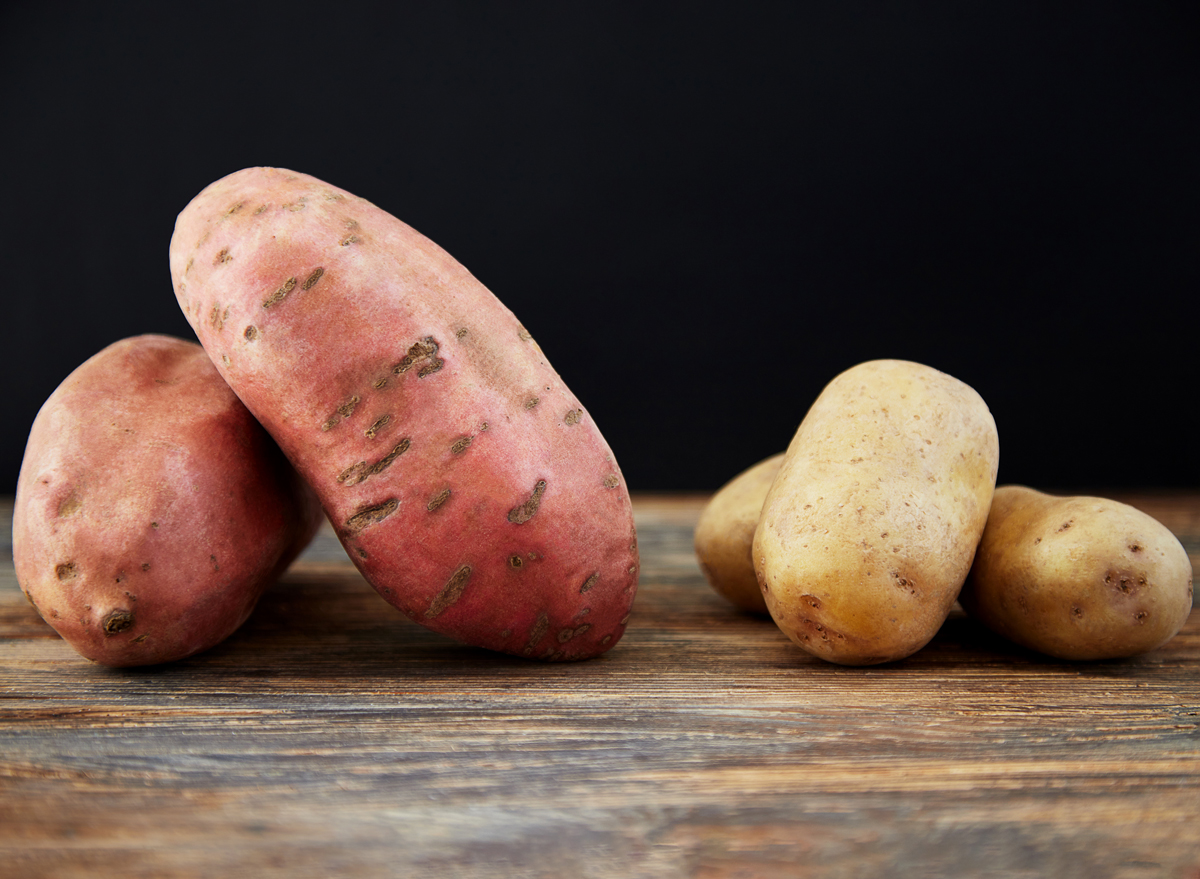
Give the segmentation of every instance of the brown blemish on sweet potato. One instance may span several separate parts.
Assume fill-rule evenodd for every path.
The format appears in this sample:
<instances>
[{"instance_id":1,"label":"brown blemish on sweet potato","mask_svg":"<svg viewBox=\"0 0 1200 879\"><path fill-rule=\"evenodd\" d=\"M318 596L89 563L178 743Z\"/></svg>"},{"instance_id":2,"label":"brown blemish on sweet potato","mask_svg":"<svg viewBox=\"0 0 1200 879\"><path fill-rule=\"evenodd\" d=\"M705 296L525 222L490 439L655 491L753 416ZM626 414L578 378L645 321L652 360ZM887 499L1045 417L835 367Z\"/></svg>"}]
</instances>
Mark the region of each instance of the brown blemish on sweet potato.
<instances>
[{"instance_id":1,"label":"brown blemish on sweet potato","mask_svg":"<svg viewBox=\"0 0 1200 879\"><path fill-rule=\"evenodd\" d=\"M595 586L598 581L600 576L599 572L595 572L589 576L581 586L579 590L580 594L588 592Z\"/></svg>"},{"instance_id":2,"label":"brown blemish on sweet potato","mask_svg":"<svg viewBox=\"0 0 1200 879\"><path fill-rule=\"evenodd\" d=\"M351 466L342 472L337 478L338 483L348 486L356 485L383 471L411 447L411 438L404 438L386 455L371 464L363 461Z\"/></svg>"},{"instance_id":3,"label":"brown blemish on sweet potato","mask_svg":"<svg viewBox=\"0 0 1200 879\"><path fill-rule=\"evenodd\" d=\"M433 497L427 504L427 511L432 512L436 510L446 502L451 495L451 489L445 488Z\"/></svg>"},{"instance_id":4,"label":"brown blemish on sweet potato","mask_svg":"<svg viewBox=\"0 0 1200 879\"><path fill-rule=\"evenodd\" d=\"M57 516L63 518L71 516L80 511L82 507L82 503L76 494L72 493L60 502L57 511Z\"/></svg>"},{"instance_id":5,"label":"brown blemish on sweet potato","mask_svg":"<svg viewBox=\"0 0 1200 879\"><path fill-rule=\"evenodd\" d=\"M392 419L391 414L385 414L376 420L364 433L365 437L369 439L374 439L378 432L384 428Z\"/></svg>"},{"instance_id":6,"label":"brown blemish on sweet potato","mask_svg":"<svg viewBox=\"0 0 1200 879\"><path fill-rule=\"evenodd\" d=\"M354 244L360 241L359 236L352 234L345 237L340 241L340 245L344 247L349 245Z\"/></svg>"},{"instance_id":7,"label":"brown blemish on sweet potato","mask_svg":"<svg viewBox=\"0 0 1200 879\"><path fill-rule=\"evenodd\" d=\"M393 373L398 375L403 374L419 362L427 361L417 372L418 378L422 378L441 369L444 364L444 360L437 356L440 346L434 337L427 336L412 345L401 360L393 368Z\"/></svg>"},{"instance_id":8,"label":"brown blemish on sweet potato","mask_svg":"<svg viewBox=\"0 0 1200 879\"><path fill-rule=\"evenodd\" d=\"M546 480L538 480L531 495L526 501L510 510L507 517L510 522L520 525L530 520L538 511L546 486Z\"/></svg>"},{"instance_id":9,"label":"brown blemish on sweet potato","mask_svg":"<svg viewBox=\"0 0 1200 879\"><path fill-rule=\"evenodd\" d=\"M72 561L58 564L55 569L56 578L60 581L66 581L74 579L78 573L75 563Z\"/></svg>"},{"instance_id":10,"label":"brown blemish on sweet potato","mask_svg":"<svg viewBox=\"0 0 1200 879\"><path fill-rule=\"evenodd\" d=\"M287 296L295 287L297 283L297 278L293 276L288 278L265 299L262 304L262 308L266 309L275 305L284 300Z\"/></svg>"},{"instance_id":11,"label":"brown blemish on sweet potato","mask_svg":"<svg viewBox=\"0 0 1200 879\"><path fill-rule=\"evenodd\" d=\"M535 408L540 402L540 398L536 396L532 396L527 399L524 405L525 410L529 410Z\"/></svg>"},{"instance_id":12,"label":"brown blemish on sweet potato","mask_svg":"<svg viewBox=\"0 0 1200 879\"><path fill-rule=\"evenodd\" d=\"M468 330L466 327L462 327L457 330L455 334L457 339L462 339L468 334Z\"/></svg>"},{"instance_id":13,"label":"brown blemish on sweet potato","mask_svg":"<svg viewBox=\"0 0 1200 879\"><path fill-rule=\"evenodd\" d=\"M450 450L452 454L457 455L462 453L470 446L473 441L473 437L468 435L459 438L451 445Z\"/></svg>"},{"instance_id":14,"label":"brown blemish on sweet potato","mask_svg":"<svg viewBox=\"0 0 1200 879\"><path fill-rule=\"evenodd\" d=\"M132 611L120 607L109 612L102 620L102 628L106 636L112 636L129 629L134 623L134 615Z\"/></svg>"},{"instance_id":15,"label":"brown blemish on sweet potato","mask_svg":"<svg viewBox=\"0 0 1200 879\"><path fill-rule=\"evenodd\" d=\"M619 483L619 478L614 474L610 474L604 478L603 483L605 487L610 489L618 487Z\"/></svg>"},{"instance_id":16,"label":"brown blemish on sweet potato","mask_svg":"<svg viewBox=\"0 0 1200 879\"><path fill-rule=\"evenodd\" d=\"M426 619L432 619L454 604L461 596L472 573L472 567L468 564L463 564L453 574L430 604L424 615Z\"/></svg>"},{"instance_id":17,"label":"brown blemish on sweet potato","mask_svg":"<svg viewBox=\"0 0 1200 879\"><path fill-rule=\"evenodd\" d=\"M549 620L547 615L543 610L538 616L534 624L529 633L527 645L524 649L524 654L530 654L549 628Z\"/></svg>"},{"instance_id":18,"label":"brown blemish on sweet potato","mask_svg":"<svg viewBox=\"0 0 1200 879\"><path fill-rule=\"evenodd\" d=\"M318 283L325 271L324 267L317 267L306 279L301 286L302 291L306 291L309 290Z\"/></svg>"},{"instance_id":19,"label":"brown blemish on sweet potato","mask_svg":"<svg viewBox=\"0 0 1200 879\"><path fill-rule=\"evenodd\" d=\"M572 409L567 412L564 417L564 423L570 426L576 425L580 422L583 413L581 409Z\"/></svg>"},{"instance_id":20,"label":"brown blemish on sweet potato","mask_svg":"<svg viewBox=\"0 0 1200 879\"><path fill-rule=\"evenodd\" d=\"M518 329L518 338L524 341L531 341L532 337L530 333L521 325Z\"/></svg>"},{"instance_id":21,"label":"brown blemish on sweet potato","mask_svg":"<svg viewBox=\"0 0 1200 879\"><path fill-rule=\"evenodd\" d=\"M357 405L361 400L360 396L356 395L351 397L344 403L336 409L334 413L322 424L321 429L327 431L336 425L344 418L349 418L354 412Z\"/></svg>"},{"instance_id":22,"label":"brown blemish on sweet potato","mask_svg":"<svg viewBox=\"0 0 1200 879\"><path fill-rule=\"evenodd\" d=\"M214 267L231 261L232 259L229 252L229 248L227 247L220 250L216 255L213 262Z\"/></svg>"},{"instance_id":23,"label":"brown blemish on sweet potato","mask_svg":"<svg viewBox=\"0 0 1200 879\"><path fill-rule=\"evenodd\" d=\"M398 499L392 498L380 503L364 507L345 522L345 527L351 534L360 532L371 525L381 522L393 513L398 507L399 503Z\"/></svg>"},{"instance_id":24,"label":"brown blemish on sweet potato","mask_svg":"<svg viewBox=\"0 0 1200 879\"><path fill-rule=\"evenodd\" d=\"M245 339L248 341L254 341L258 336L258 329L253 325L247 325L243 334Z\"/></svg>"}]
</instances>

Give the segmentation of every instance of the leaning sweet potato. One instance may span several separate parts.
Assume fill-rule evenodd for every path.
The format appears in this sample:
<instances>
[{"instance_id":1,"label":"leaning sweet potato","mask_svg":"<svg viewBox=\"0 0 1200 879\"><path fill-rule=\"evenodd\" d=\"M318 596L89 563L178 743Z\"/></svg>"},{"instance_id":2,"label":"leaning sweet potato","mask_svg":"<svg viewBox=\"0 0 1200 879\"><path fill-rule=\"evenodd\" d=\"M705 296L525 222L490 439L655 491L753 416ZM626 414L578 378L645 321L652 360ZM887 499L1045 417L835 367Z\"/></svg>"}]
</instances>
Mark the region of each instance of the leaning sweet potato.
<instances>
[{"instance_id":1,"label":"leaning sweet potato","mask_svg":"<svg viewBox=\"0 0 1200 879\"><path fill-rule=\"evenodd\" d=\"M109 666L147 665L181 659L220 643L246 620L264 590L313 537L320 518L319 506L272 441L224 383L198 344L151 334L119 341L89 359L64 380L42 407L32 427L18 481L13 524L13 556L19 584L46 621L84 657Z\"/></svg>"},{"instance_id":2,"label":"leaning sweet potato","mask_svg":"<svg viewBox=\"0 0 1200 879\"><path fill-rule=\"evenodd\" d=\"M638 561L630 500L617 463L591 418L517 319L496 297L437 245L371 203L305 174L253 167L221 179L201 192L179 216L171 246L171 269L179 303L220 372L314 488L352 560L376 590L413 620L471 645L542 659L583 659L611 649L623 633L636 590Z\"/></svg>"}]
</instances>

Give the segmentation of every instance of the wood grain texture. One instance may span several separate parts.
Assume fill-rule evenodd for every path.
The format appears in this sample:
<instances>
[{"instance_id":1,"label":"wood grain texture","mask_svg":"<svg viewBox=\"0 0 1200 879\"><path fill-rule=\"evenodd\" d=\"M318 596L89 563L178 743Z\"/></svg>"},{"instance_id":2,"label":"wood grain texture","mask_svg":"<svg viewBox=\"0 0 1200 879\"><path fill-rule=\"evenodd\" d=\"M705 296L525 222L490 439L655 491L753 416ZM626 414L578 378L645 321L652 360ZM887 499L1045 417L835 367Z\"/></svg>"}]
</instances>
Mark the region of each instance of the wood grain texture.
<instances>
[{"instance_id":1,"label":"wood grain texture","mask_svg":"<svg viewBox=\"0 0 1200 879\"><path fill-rule=\"evenodd\" d=\"M1080 877L1200 879L1200 613L1164 649L1130 661L1077 664L1053 661L1005 644L956 611L929 647L903 662L863 669L829 665L797 650L770 621L738 613L706 585L692 553L692 533L704 496L634 498L644 572L633 620L622 643L599 659L573 664L541 664L463 647L403 619L359 577L328 530L267 595L248 623L226 643L192 660L149 670L108 670L82 660L43 623L18 590L8 552L0 572L0 877L421 876L490 877ZM1200 548L1200 494L1122 496L1179 533L1196 564Z\"/></svg>"}]
</instances>

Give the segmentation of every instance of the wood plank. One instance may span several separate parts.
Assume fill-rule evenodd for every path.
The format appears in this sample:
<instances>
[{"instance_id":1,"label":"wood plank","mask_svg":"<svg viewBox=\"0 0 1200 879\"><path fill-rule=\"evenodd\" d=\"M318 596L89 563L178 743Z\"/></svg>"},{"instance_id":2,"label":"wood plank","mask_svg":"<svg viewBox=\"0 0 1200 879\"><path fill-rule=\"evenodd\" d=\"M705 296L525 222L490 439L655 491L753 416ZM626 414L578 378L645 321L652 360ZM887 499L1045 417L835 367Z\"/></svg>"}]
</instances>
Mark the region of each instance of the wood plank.
<instances>
[{"instance_id":1,"label":"wood plank","mask_svg":"<svg viewBox=\"0 0 1200 879\"><path fill-rule=\"evenodd\" d=\"M863 670L828 665L795 649L770 622L734 611L703 582L691 550L691 535L704 495L635 498L644 572L633 620L623 642L602 658L577 664L541 664L464 647L412 624L383 602L357 574L328 530L266 596L249 622L225 644L191 660L151 670L109 670L80 660L37 616L17 588L10 561L0 569L0 877L344 876L755 876L1200 877L1200 613L1163 649L1132 660L1079 664L1053 661L1003 643L957 611L929 646L903 662ZM1156 492L1132 497L1180 535L1193 555L1200 544L1200 495Z\"/></svg>"}]
</instances>

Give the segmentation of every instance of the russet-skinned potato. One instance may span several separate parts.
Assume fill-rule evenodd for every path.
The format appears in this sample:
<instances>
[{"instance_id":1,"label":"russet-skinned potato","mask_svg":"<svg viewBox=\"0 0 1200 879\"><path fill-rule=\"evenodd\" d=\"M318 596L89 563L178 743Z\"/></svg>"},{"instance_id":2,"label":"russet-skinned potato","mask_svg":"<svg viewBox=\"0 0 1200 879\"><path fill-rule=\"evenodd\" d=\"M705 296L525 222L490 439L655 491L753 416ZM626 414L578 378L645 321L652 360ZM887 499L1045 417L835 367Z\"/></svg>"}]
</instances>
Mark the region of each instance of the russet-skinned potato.
<instances>
[{"instance_id":1,"label":"russet-skinned potato","mask_svg":"<svg viewBox=\"0 0 1200 879\"><path fill-rule=\"evenodd\" d=\"M770 487L782 464L784 455L780 453L763 460L739 474L719 489L708 502L701 514L694 532L694 548L702 571L715 591L740 609L765 616L768 612L754 569L752 554L752 544L762 508Z\"/></svg>"},{"instance_id":2,"label":"russet-skinned potato","mask_svg":"<svg viewBox=\"0 0 1200 879\"><path fill-rule=\"evenodd\" d=\"M1180 630L1191 611L1193 596L1192 570L1189 557L1177 538L1155 518L1127 504L1098 497L1056 497L1021 485L997 488L981 543L960 600L965 610L1000 635L1025 647L1065 660L1099 660L1134 656L1162 646Z\"/></svg>"},{"instance_id":3,"label":"russet-skinned potato","mask_svg":"<svg viewBox=\"0 0 1200 879\"><path fill-rule=\"evenodd\" d=\"M863 363L840 374L821 392L796 432L763 506L753 545L755 570L769 611L784 633L806 651L839 664L866 665L902 659L924 646L944 622L967 575L986 520L997 474L999 450L996 425L982 398L965 383L930 367L906 361L885 360Z\"/></svg>"}]
</instances>

